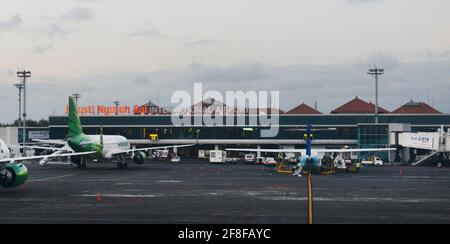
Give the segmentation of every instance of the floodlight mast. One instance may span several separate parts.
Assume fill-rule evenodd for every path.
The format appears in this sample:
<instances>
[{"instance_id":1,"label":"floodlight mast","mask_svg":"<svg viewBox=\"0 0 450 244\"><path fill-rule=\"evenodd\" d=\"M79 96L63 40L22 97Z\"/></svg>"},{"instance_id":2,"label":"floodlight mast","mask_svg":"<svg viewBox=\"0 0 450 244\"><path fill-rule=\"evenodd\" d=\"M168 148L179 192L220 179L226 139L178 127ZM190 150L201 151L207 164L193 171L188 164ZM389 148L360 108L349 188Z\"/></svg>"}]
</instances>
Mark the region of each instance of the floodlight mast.
<instances>
[{"instance_id":1,"label":"floodlight mast","mask_svg":"<svg viewBox=\"0 0 450 244\"><path fill-rule=\"evenodd\" d=\"M368 75L371 75L375 77L375 124L378 124L379 122L379 114L378 97L379 96L378 89L378 85L379 77L384 74L384 69L380 69L375 66L374 67L374 68L369 70Z\"/></svg>"},{"instance_id":2,"label":"floodlight mast","mask_svg":"<svg viewBox=\"0 0 450 244\"><path fill-rule=\"evenodd\" d=\"M21 126L22 116L22 96L23 84L21 83L17 83L19 84L14 84L14 88L15 87L18 89L19 93L19 99L18 97L19 105L19 109L18 113L19 111L18 122L18 128L21 128L22 124Z\"/></svg>"},{"instance_id":3,"label":"floodlight mast","mask_svg":"<svg viewBox=\"0 0 450 244\"><path fill-rule=\"evenodd\" d=\"M22 131L23 146L22 155L25 156L26 156L26 149L25 151L26 143L26 138L27 140L26 131L27 111L27 105L26 101L27 98L26 93L27 89L26 84L26 80L31 77L31 73L32 72L23 70L24 71L18 71L17 73L17 77L20 78L21 78L22 84L21 82L21 86L23 90L23 116L22 114L23 120L23 133Z\"/></svg>"}]
</instances>

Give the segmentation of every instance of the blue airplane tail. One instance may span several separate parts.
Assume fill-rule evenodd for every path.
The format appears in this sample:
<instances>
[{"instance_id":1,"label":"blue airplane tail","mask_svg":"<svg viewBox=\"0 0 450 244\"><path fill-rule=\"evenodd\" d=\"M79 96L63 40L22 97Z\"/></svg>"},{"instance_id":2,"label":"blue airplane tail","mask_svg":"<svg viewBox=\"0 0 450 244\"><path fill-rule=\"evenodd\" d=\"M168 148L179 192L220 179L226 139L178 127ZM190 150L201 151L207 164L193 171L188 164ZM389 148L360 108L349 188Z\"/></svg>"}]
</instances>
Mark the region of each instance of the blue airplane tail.
<instances>
[{"instance_id":1,"label":"blue airplane tail","mask_svg":"<svg viewBox=\"0 0 450 244\"><path fill-rule=\"evenodd\" d=\"M306 135L306 139L305 137L306 143L306 155L308 156L312 156L311 143L312 145L312 126L310 125L307 126Z\"/></svg>"}]
</instances>

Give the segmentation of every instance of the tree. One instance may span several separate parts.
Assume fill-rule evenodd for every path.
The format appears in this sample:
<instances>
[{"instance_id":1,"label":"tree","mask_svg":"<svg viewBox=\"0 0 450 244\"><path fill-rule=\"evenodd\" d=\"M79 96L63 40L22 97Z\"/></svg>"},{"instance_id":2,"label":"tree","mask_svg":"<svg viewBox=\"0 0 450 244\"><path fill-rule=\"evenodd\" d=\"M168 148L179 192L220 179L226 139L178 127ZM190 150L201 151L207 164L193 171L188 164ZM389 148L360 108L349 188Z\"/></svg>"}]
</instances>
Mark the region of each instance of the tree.
<instances>
[{"instance_id":1,"label":"tree","mask_svg":"<svg viewBox=\"0 0 450 244\"><path fill-rule=\"evenodd\" d=\"M48 127L49 125L49 121L44 119L42 119L38 121L32 120L27 120L27 127ZM19 124L18 120L16 120L11 124L1 124L0 122L0 127L9 127L13 126L17 127Z\"/></svg>"}]
</instances>

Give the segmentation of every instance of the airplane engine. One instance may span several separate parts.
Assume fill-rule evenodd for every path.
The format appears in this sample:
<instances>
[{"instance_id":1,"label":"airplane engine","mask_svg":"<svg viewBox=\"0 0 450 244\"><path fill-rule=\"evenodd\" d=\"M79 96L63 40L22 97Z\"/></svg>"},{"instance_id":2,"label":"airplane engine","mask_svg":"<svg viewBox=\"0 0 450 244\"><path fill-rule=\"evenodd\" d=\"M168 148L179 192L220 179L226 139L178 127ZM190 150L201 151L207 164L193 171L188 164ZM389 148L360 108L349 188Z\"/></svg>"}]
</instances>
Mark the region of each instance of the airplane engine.
<instances>
[{"instance_id":1,"label":"airplane engine","mask_svg":"<svg viewBox=\"0 0 450 244\"><path fill-rule=\"evenodd\" d=\"M7 188L11 188L23 185L26 181L28 178L28 171L24 164L9 164L0 171L0 185L3 187Z\"/></svg>"},{"instance_id":2,"label":"airplane engine","mask_svg":"<svg viewBox=\"0 0 450 244\"><path fill-rule=\"evenodd\" d=\"M139 165L140 165L144 164L144 160L147 159L147 155L143 152L136 152L133 158L134 162Z\"/></svg>"}]
</instances>

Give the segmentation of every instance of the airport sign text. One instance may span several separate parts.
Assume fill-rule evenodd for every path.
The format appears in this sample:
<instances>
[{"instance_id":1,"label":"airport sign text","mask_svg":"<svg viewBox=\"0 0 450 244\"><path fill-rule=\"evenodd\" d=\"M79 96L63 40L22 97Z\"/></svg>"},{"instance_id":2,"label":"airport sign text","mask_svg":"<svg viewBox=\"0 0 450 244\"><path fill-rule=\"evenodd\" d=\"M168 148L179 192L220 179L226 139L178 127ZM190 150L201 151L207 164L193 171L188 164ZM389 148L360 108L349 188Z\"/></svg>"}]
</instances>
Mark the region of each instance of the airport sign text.
<instances>
[{"instance_id":1,"label":"airport sign text","mask_svg":"<svg viewBox=\"0 0 450 244\"><path fill-rule=\"evenodd\" d=\"M158 114L162 111L154 111L154 109L148 106L143 106L135 105L131 107L126 105L118 106L91 105L86 106L79 106L77 109L79 116L93 116L97 115L102 116L125 115L137 115L148 114L152 113L153 114ZM65 114L69 113L68 112L68 106L66 106Z\"/></svg>"}]
</instances>

